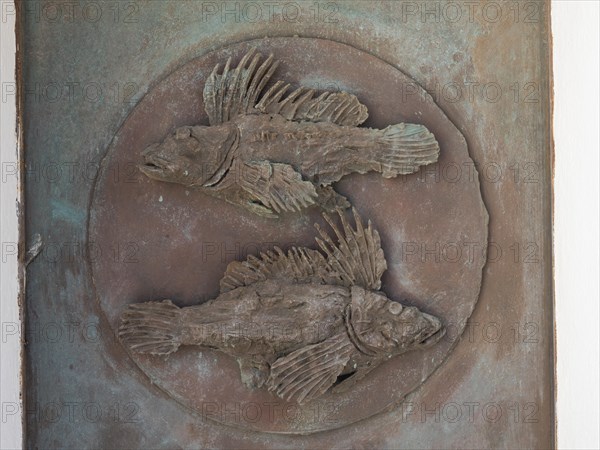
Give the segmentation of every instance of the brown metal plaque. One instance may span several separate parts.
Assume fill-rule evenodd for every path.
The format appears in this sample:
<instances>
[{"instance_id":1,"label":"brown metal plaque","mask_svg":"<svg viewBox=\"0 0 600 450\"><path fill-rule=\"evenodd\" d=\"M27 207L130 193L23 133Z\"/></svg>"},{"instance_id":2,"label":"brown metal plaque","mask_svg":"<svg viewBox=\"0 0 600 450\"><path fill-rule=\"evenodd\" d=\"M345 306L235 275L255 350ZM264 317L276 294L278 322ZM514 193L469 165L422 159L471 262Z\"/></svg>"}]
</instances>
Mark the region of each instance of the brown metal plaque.
<instances>
[{"instance_id":1,"label":"brown metal plaque","mask_svg":"<svg viewBox=\"0 0 600 450\"><path fill-rule=\"evenodd\" d=\"M22 12L25 34L25 82L27 241L41 235L41 252L28 267L26 316L27 440L28 447L243 448L319 447L474 448L552 447L553 441L552 333L548 55L545 3L377 2L282 3L276 6L252 2L92 2L80 11L79 20L50 22L50 10L33 2ZM160 181L139 170L148 147L193 126L216 125L203 93L206 83L214 83L213 68L231 58L233 68L251 50L280 61L266 91L279 79L290 83L290 92L299 87L354 96L368 111L368 119L357 127L383 130L397 123L419 124L435 137L440 154L415 171L385 178L379 173L347 173L332 185L378 233L387 266L377 290L393 301L439 319L446 334L429 347L385 359L345 391L323 389L318 398L305 402L281 399L272 389L248 387L237 360L217 347L186 345L167 355L138 353L123 338L123 314L132 304L169 299L179 308L208 304L224 292L220 280L232 270L227 266L275 249L317 248L315 223L327 228L318 204L268 217L208 193L195 186ZM342 312L351 342L362 348L353 338L349 309ZM286 148L272 152L272 163L280 163ZM262 130L255 139L266 141L273 135ZM239 334L252 333L248 324L240 323ZM92 9L102 12L97 22L90 22Z\"/></svg>"},{"instance_id":2,"label":"brown metal plaque","mask_svg":"<svg viewBox=\"0 0 600 450\"><path fill-rule=\"evenodd\" d=\"M93 257L92 270L100 306L114 330L124 306L135 301L170 298L188 306L217 296L219 281L229 261L269 250L272 246L312 245L314 233L312 224L318 217L318 211L273 220L249 216L236 207L181 186L152 181L135 172L127 184L113 175L122 167L136 167L143 149L176 127L191 123L207 123L200 100L200 88L215 64L230 55L238 59L252 45L264 53L293 54L294 58L281 58L282 76L299 84L314 74L314 66L319 68L318 76L325 83L337 83L364 100L371 114L367 125L381 128L400 121L425 123L441 143L440 163L458 167L474 167L463 136L422 90L413 102L402 103L387 94L390 86L407 85L411 80L396 69L371 56L344 45L319 39L279 38L251 42L219 50L191 62L162 81L139 104L118 133L104 163L91 206L90 242L138 242L138 263L124 267L115 264L110 253ZM391 295L439 315L454 328L442 344L424 353L407 355L389 362L348 394L328 397L302 407L278 402L269 392L246 390L242 384L234 361L220 353L189 348L167 358L133 356L147 376L176 400L197 411L224 421L264 431L304 433L346 425L392 407L423 382L450 353L477 301L485 255L479 248L471 254L458 247L445 249L449 256L443 261L433 255L417 265L405 263L415 252L413 242L434 250L438 242L487 242L487 216L475 174L458 182L425 183L421 173L385 181L378 175L355 175L339 183L339 190L378 227L391 268L384 275L383 289ZM236 416L222 412L237 407L249 413ZM325 420L314 420L314 408L327 412ZM330 53L341 56L332 67ZM352 69L356 65L370 68L364 72ZM284 414L293 407L293 415Z\"/></svg>"}]
</instances>

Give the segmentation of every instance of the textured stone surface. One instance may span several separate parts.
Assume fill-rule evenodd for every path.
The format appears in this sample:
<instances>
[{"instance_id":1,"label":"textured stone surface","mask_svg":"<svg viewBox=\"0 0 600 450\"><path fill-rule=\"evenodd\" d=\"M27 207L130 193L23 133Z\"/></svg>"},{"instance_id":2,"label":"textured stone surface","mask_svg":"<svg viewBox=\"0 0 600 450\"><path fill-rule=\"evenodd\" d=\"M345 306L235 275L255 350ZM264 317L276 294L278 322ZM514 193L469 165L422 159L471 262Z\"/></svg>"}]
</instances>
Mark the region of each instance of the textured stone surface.
<instances>
[{"instance_id":1,"label":"textured stone surface","mask_svg":"<svg viewBox=\"0 0 600 450\"><path fill-rule=\"evenodd\" d=\"M73 19L49 20L55 12L38 9L47 2L24 2L26 155L27 237L39 232L46 245L28 270L27 314L27 430L29 447L137 447L156 448L199 447L243 448L386 447L418 448L470 447L552 447L553 441L551 239L550 216L550 164L547 9L545 3L500 4L500 18L482 4L457 3L462 16L451 22L446 2L431 2L433 13L423 15L423 2L379 2L297 3L300 15L289 21L269 13L261 3L262 17L255 19L243 14L238 2L162 2L119 3L109 2L95 2L103 13L93 24L78 8ZM154 373L155 386L126 355L96 300L83 251L90 198L97 168L117 132L142 96L177 68L227 44L269 36L295 35L338 41L387 61L430 91L438 105L466 138L471 156L480 169L481 192L489 214L490 257L484 269L481 293L465 334L449 343L456 348L420 389L397 408L342 429L303 436L285 436L255 432L215 423L174 401ZM383 242L395 252L402 250L409 231L423 227L422 214L463 224L462 211L449 203L434 215L431 204L424 203L411 215L405 199L385 188L388 181L368 177L347 179L338 190L354 198L362 213L378 224ZM184 302L203 301L216 291L218 278L226 262L247 250L232 229L225 237L226 221L201 209L214 233L225 235L201 266L190 263L186 266L198 280L212 280L203 293L185 283L191 272L178 272L169 260L136 281L143 289L134 298L177 296ZM383 287L392 296L418 298L430 288L415 282L425 269L441 271L452 257L433 263L435 254L425 255L420 240L415 254L391 263ZM151 193L143 181L128 188L144 195L126 217L113 216L111 226L118 231L126 221L165 217L169 210L190 221L188 208L177 208L175 187ZM143 236L137 241L101 243L101 255L112 255L114 272L140 274L147 257ZM152 142L160 140L174 118L183 123L197 118L197 108L186 111L146 111L156 115L143 136ZM400 85L394 100L388 91L379 99L391 109L369 107L384 125L391 112L419 103L411 85ZM421 185L406 178L399 188L415 195L456 178L455 166L440 164L441 172L423 172ZM309 231L314 218L307 215L296 225L284 221L272 241L281 243L310 244ZM211 354L201 354L195 380L235 372L235 363ZM160 227L151 234L168 253L201 258L184 238L174 253L171 243L175 235ZM338 79L314 70L298 82L324 88ZM331 404L309 416L308 429L328 420ZM398 393L381 390L361 397L366 405ZM235 225L248 230L247 243L266 226L260 222ZM463 249L481 249L483 242L468 244L458 229L452 239ZM322 54L351 73L358 69L351 61ZM237 403L221 413L233 421L244 414ZM464 281L460 278L439 280L449 293ZM116 174L123 181L139 175L122 166ZM351 89L372 92L380 87L360 84ZM470 171L462 166L458 174L461 186ZM194 240L195 228L176 230ZM308 55L285 54L290 64ZM368 199L375 191L382 197L374 203ZM185 203L201 202L190 193ZM221 16L222 8L240 11ZM413 276L398 279L405 268ZM217 8L217 14L207 14L207 6ZM398 207L389 212L386 207L393 201ZM237 392L235 384L221 389ZM159 208L147 210L148 200ZM115 292L125 287L113 282ZM188 100L199 105L199 96ZM383 220L383 211L394 219Z\"/></svg>"}]
</instances>

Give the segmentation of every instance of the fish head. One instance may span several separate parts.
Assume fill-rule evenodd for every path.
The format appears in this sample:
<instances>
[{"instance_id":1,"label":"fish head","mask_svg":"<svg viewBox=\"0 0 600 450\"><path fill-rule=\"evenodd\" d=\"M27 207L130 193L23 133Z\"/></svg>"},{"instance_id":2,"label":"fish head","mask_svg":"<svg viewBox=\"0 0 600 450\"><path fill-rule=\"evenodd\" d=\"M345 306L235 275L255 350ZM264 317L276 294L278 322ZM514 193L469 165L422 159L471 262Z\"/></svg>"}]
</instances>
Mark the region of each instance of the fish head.
<instances>
[{"instance_id":1,"label":"fish head","mask_svg":"<svg viewBox=\"0 0 600 450\"><path fill-rule=\"evenodd\" d=\"M153 144L146 148L142 153L144 163L138 166L141 172L150 178L155 180L180 184L187 186L202 186L216 174L222 167L232 146L236 133L228 126L187 126L179 127L167 136L162 142Z\"/></svg>"},{"instance_id":2,"label":"fish head","mask_svg":"<svg viewBox=\"0 0 600 450\"><path fill-rule=\"evenodd\" d=\"M348 327L350 333L358 347L362 346L366 353L370 353L379 356L386 355L391 356L403 353L410 350L427 348L438 342L445 335L445 330L440 319L432 315L422 312L416 307L403 305L388 298L381 292L367 291L358 287L352 287L352 301L350 305Z\"/></svg>"}]
</instances>

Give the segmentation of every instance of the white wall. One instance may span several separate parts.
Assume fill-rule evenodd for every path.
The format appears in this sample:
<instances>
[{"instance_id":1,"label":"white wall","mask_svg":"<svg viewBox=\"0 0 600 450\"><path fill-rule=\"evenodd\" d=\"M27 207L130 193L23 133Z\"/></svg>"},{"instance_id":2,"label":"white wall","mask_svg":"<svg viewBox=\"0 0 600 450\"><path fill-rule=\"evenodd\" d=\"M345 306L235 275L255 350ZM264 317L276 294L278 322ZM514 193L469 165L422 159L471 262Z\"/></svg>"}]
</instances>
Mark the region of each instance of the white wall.
<instances>
[{"instance_id":1,"label":"white wall","mask_svg":"<svg viewBox=\"0 0 600 450\"><path fill-rule=\"evenodd\" d=\"M599 84L598 57L600 50L598 45L599 5L598 1L552 1L552 26L554 41L554 75L555 97L554 113L555 151L555 267L557 347L557 420L558 448L600 449L599 428L600 420L598 412L599 402L599 310L598 217L599 139Z\"/></svg>"},{"instance_id":2,"label":"white wall","mask_svg":"<svg viewBox=\"0 0 600 450\"><path fill-rule=\"evenodd\" d=\"M0 401L0 449L20 448L22 432L20 390L20 372L21 364L19 311L18 306L18 264L17 259L18 223L16 202L18 181L17 168L16 97L15 70L15 25L16 13L14 3L0 0L0 168L1 172L0 185L0 226L1 240L0 277Z\"/></svg>"}]
</instances>

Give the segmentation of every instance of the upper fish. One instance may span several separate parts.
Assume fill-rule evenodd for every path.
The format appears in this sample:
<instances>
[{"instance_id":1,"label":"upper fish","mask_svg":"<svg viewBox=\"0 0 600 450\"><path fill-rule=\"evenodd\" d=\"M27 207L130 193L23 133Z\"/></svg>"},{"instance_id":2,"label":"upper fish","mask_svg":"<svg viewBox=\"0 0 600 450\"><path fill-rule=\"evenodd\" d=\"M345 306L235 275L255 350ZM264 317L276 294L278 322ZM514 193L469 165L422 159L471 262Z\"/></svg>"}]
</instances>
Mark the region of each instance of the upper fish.
<instances>
[{"instance_id":1,"label":"upper fish","mask_svg":"<svg viewBox=\"0 0 600 450\"><path fill-rule=\"evenodd\" d=\"M160 142L147 147L142 153L144 162L138 167L149 178L196 188L262 216L276 217L285 212L295 212L316 204L329 211L350 206L349 201L335 191L331 184L352 173L380 172L386 178L415 172L422 166L436 162L440 151L438 142L423 124L399 123L380 129L359 127L368 117L367 107L352 93L324 91L317 96L314 89L300 87L290 92L291 84L280 80L270 84L279 63L272 55L264 59L252 48L233 69L229 57L221 73L219 63L207 79L203 91L204 107L209 119L209 126L197 124L177 128Z\"/></svg>"}]
</instances>

